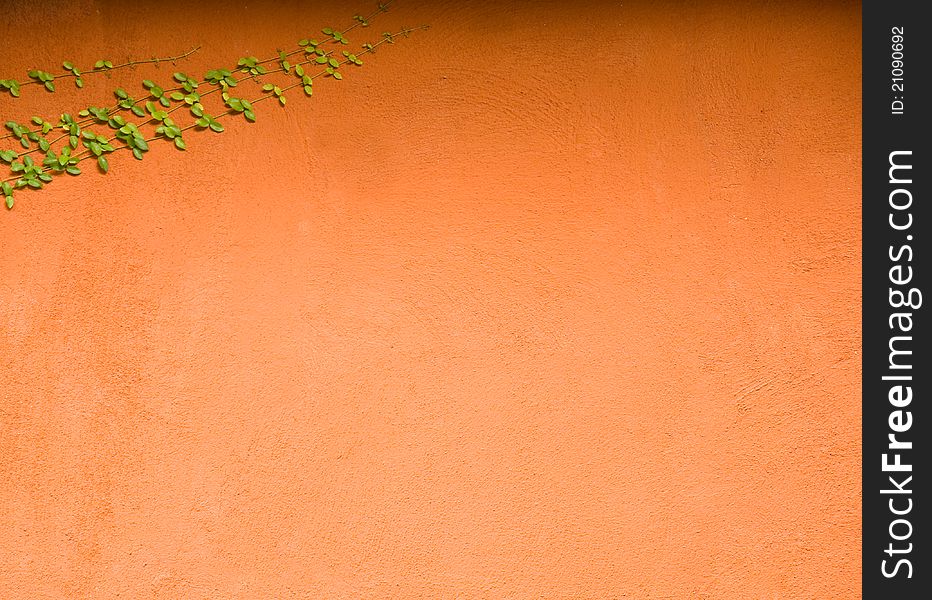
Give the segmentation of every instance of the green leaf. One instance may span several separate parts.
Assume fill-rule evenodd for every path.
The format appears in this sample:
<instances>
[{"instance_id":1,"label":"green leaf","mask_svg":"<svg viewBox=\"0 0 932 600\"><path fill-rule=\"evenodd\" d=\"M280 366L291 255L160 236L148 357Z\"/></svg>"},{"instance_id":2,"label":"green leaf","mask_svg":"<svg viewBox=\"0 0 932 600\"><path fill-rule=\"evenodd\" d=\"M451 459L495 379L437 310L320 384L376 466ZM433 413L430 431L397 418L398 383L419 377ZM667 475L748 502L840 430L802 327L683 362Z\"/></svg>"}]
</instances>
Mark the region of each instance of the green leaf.
<instances>
[{"instance_id":1,"label":"green leaf","mask_svg":"<svg viewBox=\"0 0 932 600\"><path fill-rule=\"evenodd\" d=\"M105 61L101 60L99 60L95 62L94 67L96 69L100 69L104 67L105 65Z\"/></svg>"},{"instance_id":2,"label":"green leaf","mask_svg":"<svg viewBox=\"0 0 932 600\"><path fill-rule=\"evenodd\" d=\"M51 92L55 92L55 87L52 81L46 81L44 85L47 90Z\"/></svg>"},{"instance_id":3,"label":"green leaf","mask_svg":"<svg viewBox=\"0 0 932 600\"><path fill-rule=\"evenodd\" d=\"M79 167L75 166L69 166L66 170L67 173L74 176L79 175L81 174L81 170Z\"/></svg>"},{"instance_id":4,"label":"green leaf","mask_svg":"<svg viewBox=\"0 0 932 600\"><path fill-rule=\"evenodd\" d=\"M105 156L102 155L97 158L98 165L100 169L103 173L107 173L109 170L109 162Z\"/></svg>"},{"instance_id":5,"label":"green leaf","mask_svg":"<svg viewBox=\"0 0 932 600\"><path fill-rule=\"evenodd\" d=\"M282 106L285 106L286 104L286 97L282 95L280 96L279 97L279 101Z\"/></svg>"},{"instance_id":6,"label":"green leaf","mask_svg":"<svg viewBox=\"0 0 932 600\"><path fill-rule=\"evenodd\" d=\"M334 71L332 75L335 79L340 80L344 79L343 78L343 75L339 72L338 71Z\"/></svg>"},{"instance_id":7,"label":"green leaf","mask_svg":"<svg viewBox=\"0 0 932 600\"><path fill-rule=\"evenodd\" d=\"M174 143L176 147L180 150L185 150L186 148L186 144L182 138L183 137L175 137L174 139Z\"/></svg>"},{"instance_id":8,"label":"green leaf","mask_svg":"<svg viewBox=\"0 0 932 600\"><path fill-rule=\"evenodd\" d=\"M256 120L255 114L250 110L245 110L244 113L245 118L250 122L255 122Z\"/></svg>"},{"instance_id":9,"label":"green leaf","mask_svg":"<svg viewBox=\"0 0 932 600\"><path fill-rule=\"evenodd\" d=\"M83 79L79 77L78 76L75 80L75 86L79 88L83 88L84 84Z\"/></svg>"},{"instance_id":10,"label":"green leaf","mask_svg":"<svg viewBox=\"0 0 932 600\"><path fill-rule=\"evenodd\" d=\"M308 85L305 85L303 89L307 96L312 96L313 94L313 90L312 86Z\"/></svg>"},{"instance_id":11,"label":"green leaf","mask_svg":"<svg viewBox=\"0 0 932 600\"><path fill-rule=\"evenodd\" d=\"M217 133L225 131L223 125L216 121L212 121L209 125L210 129Z\"/></svg>"},{"instance_id":12,"label":"green leaf","mask_svg":"<svg viewBox=\"0 0 932 600\"><path fill-rule=\"evenodd\" d=\"M132 152L134 156L137 160L142 160L143 158L143 153L137 148L132 148Z\"/></svg>"},{"instance_id":13,"label":"green leaf","mask_svg":"<svg viewBox=\"0 0 932 600\"><path fill-rule=\"evenodd\" d=\"M12 209L14 202L12 195L8 195L6 196L6 200L5 202L8 209Z\"/></svg>"}]
</instances>

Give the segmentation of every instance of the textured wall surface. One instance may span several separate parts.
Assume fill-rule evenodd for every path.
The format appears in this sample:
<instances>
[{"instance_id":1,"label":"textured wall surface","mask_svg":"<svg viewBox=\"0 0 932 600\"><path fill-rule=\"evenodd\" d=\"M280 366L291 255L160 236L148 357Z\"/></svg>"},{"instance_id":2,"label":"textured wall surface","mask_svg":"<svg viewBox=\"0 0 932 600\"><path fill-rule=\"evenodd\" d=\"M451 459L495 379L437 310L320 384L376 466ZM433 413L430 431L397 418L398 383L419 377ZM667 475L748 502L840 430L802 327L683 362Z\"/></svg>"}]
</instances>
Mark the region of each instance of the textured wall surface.
<instances>
[{"instance_id":1,"label":"textured wall surface","mask_svg":"<svg viewBox=\"0 0 932 600\"><path fill-rule=\"evenodd\" d=\"M311 100L293 94L286 109L262 105L255 125L233 120L224 135L190 134L186 155L157 144L143 163L115 154L109 176L90 173L20 197L0 221L0 598L639 598L856 598L860 579L860 10L856 3L489 2L400 2L354 44L401 25L432 24L432 30L382 50L342 82L321 82ZM2 2L0 77L20 75L28 68L202 50L176 68L197 74L249 54L268 56L323 26L345 24L366 3L130 3L87 0L36 4ZM2 117L19 119L108 101L110 89L152 77L165 82L175 68L166 64L89 81L84 95L27 90L19 101L0 97Z\"/></svg>"}]
</instances>

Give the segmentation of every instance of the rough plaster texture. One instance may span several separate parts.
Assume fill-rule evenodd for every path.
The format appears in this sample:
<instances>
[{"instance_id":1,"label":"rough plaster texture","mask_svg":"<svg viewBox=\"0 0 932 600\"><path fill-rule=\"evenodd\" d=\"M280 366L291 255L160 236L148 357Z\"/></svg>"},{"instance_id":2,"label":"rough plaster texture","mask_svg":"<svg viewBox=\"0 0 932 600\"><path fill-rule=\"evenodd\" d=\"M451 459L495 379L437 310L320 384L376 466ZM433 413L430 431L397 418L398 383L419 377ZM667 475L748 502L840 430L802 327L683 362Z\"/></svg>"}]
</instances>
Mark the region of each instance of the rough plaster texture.
<instances>
[{"instance_id":1,"label":"rough plaster texture","mask_svg":"<svg viewBox=\"0 0 932 600\"><path fill-rule=\"evenodd\" d=\"M233 124L225 134L191 136L187 156L159 146L141 163L114 155L110 176L86 175L20 198L0 219L0 598L677 598L853 599L859 591L860 14L857 3L402 2L371 32L426 22L434 29L379 53L342 84L320 84L313 101L294 96L287 110L262 106L257 125ZM263 55L322 26L342 23L362 6L289 2L234 4L84 2L5 3L0 30L3 75L60 62L174 53L200 44L204 49L181 67L195 74L248 53ZM53 115L63 99L77 107L80 98L65 87L58 97L31 90L19 103L0 98L3 116ZM90 83L85 101L149 75L167 80L170 65ZM73 19L81 41L58 25Z\"/></svg>"}]
</instances>

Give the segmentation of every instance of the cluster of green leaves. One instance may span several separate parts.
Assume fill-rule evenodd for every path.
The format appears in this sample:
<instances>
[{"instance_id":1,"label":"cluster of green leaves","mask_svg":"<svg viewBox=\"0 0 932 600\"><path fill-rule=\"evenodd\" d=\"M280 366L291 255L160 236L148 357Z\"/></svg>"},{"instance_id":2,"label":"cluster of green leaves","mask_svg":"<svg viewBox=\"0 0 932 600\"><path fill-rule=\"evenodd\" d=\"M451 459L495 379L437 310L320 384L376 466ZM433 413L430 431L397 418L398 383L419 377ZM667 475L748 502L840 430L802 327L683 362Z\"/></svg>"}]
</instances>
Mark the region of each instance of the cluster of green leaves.
<instances>
[{"instance_id":1,"label":"cluster of green leaves","mask_svg":"<svg viewBox=\"0 0 932 600\"><path fill-rule=\"evenodd\" d=\"M11 133L0 138L16 138L25 151L0 150L0 161L9 165L12 176L0 182L7 206L12 207L14 190L21 188L40 189L58 174L77 175L81 173L79 162L95 158L100 171L107 173L110 167L108 155L119 150L129 150L137 160L142 160L153 140L166 140L182 151L188 147L183 133L190 129L208 130L218 133L225 131L220 118L241 113L248 122L256 122L255 103L274 98L282 107L287 104L286 91L300 87L309 96L313 94L313 79L318 76L329 76L338 80L344 78L339 68L347 63L362 67L361 55L373 52L382 42L394 40L391 33L384 34L385 39L375 44L363 44L361 52L353 53L342 49L343 60L339 60L324 47L324 43L349 44L344 32L325 27L326 42L310 39L300 40L298 49L289 53L279 50L277 58L261 60L254 56L240 57L235 68L209 70L200 81L181 72L173 73L173 87L166 88L148 79L141 81L147 94L137 101L123 88L115 89L116 106L109 107L90 106L80 111L75 118L68 114L61 114L58 124L33 116L30 126L8 121L7 126ZM230 90L247 79L256 80L261 92L257 98L231 97ZM220 92L224 108L219 114L209 115L203 104L204 97ZM52 91L56 76L44 71L33 71L29 75ZM82 74L70 61L61 63L79 87L83 87ZM263 76L280 72L293 78L291 83L275 83L262 81ZM182 126L171 114L183 108L193 117L193 124ZM0 79L0 86L12 93L18 82ZM94 70L116 69L110 61L97 61ZM45 155L40 165L29 155L40 151ZM368 19L356 15L357 26L368 26ZM307 72L308 65L319 67L323 70L313 75ZM52 140L45 137L57 128L62 134ZM280 66L271 71L265 65L270 63Z\"/></svg>"},{"instance_id":2,"label":"cluster of green leaves","mask_svg":"<svg viewBox=\"0 0 932 600\"><path fill-rule=\"evenodd\" d=\"M204 80L209 83L216 85L231 87L235 87L237 85L237 81L233 76L231 71L226 69L209 70L204 76Z\"/></svg>"},{"instance_id":3,"label":"cluster of green leaves","mask_svg":"<svg viewBox=\"0 0 932 600\"><path fill-rule=\"evenodd\" d=\"M150 97L156 100L163 106L167 108L171 106L170 98L166 93L164 88L156 84L150 80L143 80L143 86L148 90Z\"/></svg>"},{"instance_id":4,"label":"cluster of green leaves","mask_svg":"<svg viewBox=\"0 0 932 600\"><path fill-rule=\"evenodd\" d=\"M253 56L240 58L237 64L239 70L254 76L266 74L269 71L261 64L259 59Z\"/></svg>"},{"instance_id":5,"label":"cluster of green leaves","mask_svg":"<svg viewBox=\"0 0 932 600\"><path fill-rule=\"evenodd\" d=\"M82 74L80 70L76 68L72 62L68 61L64 61L62 64L63 68L74 77L75 81L76 87L83 88L84 82L81 76Z\"/></svg>"},{"instance_id":6,"label":"cluster of green leaves","mask_svg":"<svg viewBox=\"0 0 932 600\"><path fill-rule=\"evenodd\" d=\"M28 74L31 79L43 85L48 91L53 92L55 91L55 86L53 82L56 76L48 72L40 70L31 70Z\"/></svg>"},{"instance_id":7,"label":"cluster of green leaves","mask_svg":"<svg viewBox=\"0 0 932 600\"><path fill-rule=\"evenodd\" d=\"M179 83L179 89L172 92L170 96L171 100L178 102L183 102L188 105L192 106L200 102L201 97L197 90L200 83L192 79L182 72L174 72L173 79Z\"/></svg>"},{"instance_id":8,"label":"cluster of green leaves","mask_svg":"<svg viewBox=\"0 0 932 600\"><path fill-rule=\"evenodd\" d=\"M114 93L118 101L117 103L117 107L124 110L128 110L138 117L142 117L145 116L145 112L136 104L136 100L132 97L122 88L118 88Z\"/></svg>"},{"instance_id":9,"label":"cluster of green leaves","mask_svg":"<svg viewBox=\"0 0 932 600\"><path fill-rule=\"evenodd\" d=\"M335 42L343 44L348 44L349 42L340 31L327 27L322 30L322 33L331 37L331 39Z\"/></svg>"},{"instance_id":10,"label":"cluster of green leaves","mask_svg":"<svg viewBox=\"0 0 932 600\"><path fill-rule=\"evenodd\" d=\"M0 89L7 91L14 97L19 97L20 93L20 84L17 80L9 79L0 79Z\"/></svg>"},{"instance_id":11,"label":"cluster of green leaves","mask_svg":"<svg viewBox=\"0 0 932 600\"><path fill-rule=\"evenodd\" d=\"M19 124L13 121L8 121L5 125L11 132L11 137L18 139L23 148L28 149L31 147L30 142L35 142L41 144L43 139L41 136L51 131L52 125L44 120L40 117L33 117L31 121L41 129L33 130L26 125Z\"/></svg>"},{"instance_id":12,"label":"cluster of green leaves","mask_svg":"<svg viewBox=\"0 0 932 600\"><path fill-rule=\"evenodd\" d=\"M252 103L246 99L229 97L225 99L225 104L233 111L237 113L242 113L247 120L254 123L256 119Z\"/></svg>"},{"instance_id":13,"label":"cluster of green leaves","mask_svg":"<svg viewBox=\"0 0 932 600\"><path fill-rule=\"evenodd\" d=\"M262 86L262 90L267 92L271 92L274 96L278 98L280 105L285 106L286 104L286 97L284 96L282 88L276 85L272 84L265 84Z\"/></svg>"},{"instance_id":14,"label":"cluster of green leaves","mask_svg":"<svg viewBox=\"0 0 932 600\"><path fill-rule=\"evenodd\" d=\"M191 110L192 115L197 119L195 122L198 127L202 129L208 129L218 133L225 131L223 125L214 117L206 113L202 105L200 104L195 104Z\"/></svg>"}]
</instances>

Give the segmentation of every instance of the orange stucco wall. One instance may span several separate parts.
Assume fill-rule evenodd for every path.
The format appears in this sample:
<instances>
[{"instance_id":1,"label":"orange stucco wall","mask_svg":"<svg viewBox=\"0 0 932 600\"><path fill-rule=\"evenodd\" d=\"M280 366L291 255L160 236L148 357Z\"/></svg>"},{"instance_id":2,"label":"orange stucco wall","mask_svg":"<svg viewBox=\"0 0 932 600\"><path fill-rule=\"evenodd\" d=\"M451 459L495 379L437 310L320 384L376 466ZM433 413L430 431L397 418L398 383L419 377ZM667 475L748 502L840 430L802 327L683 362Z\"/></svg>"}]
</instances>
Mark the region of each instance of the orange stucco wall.
<instances>
[{"instance_id":1,"label":"orange stucco wall","mask_svg":"<svg viewBox=\"0 0 932 600\"><path fill-rule=\"evenodd\" d=\"M110 175L90 173L21 196L0 222L0 598L676 598L852 599L859 592L860 474L860 9L854 2L489 2L400 2L355 44L402 25L431 24L432 30L380 51L341 83L321 82L311 100L292 93L287 109L262 105L255 125L232 121L223 135L190 133L186 155L158 144L142 163L114 154ZM195 74L251 54L266 56L325 25L340 26L368 4L124 2L86 0L35 5L3 2L1 77L20 76L28 68L202 50L176 67ZM165 64L90 81L84 93L27 91L20 100L0 99L2 117L19 119L107 101L108 90L176 70Z\"/></svg>"}]
</instances>

